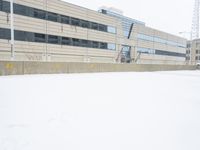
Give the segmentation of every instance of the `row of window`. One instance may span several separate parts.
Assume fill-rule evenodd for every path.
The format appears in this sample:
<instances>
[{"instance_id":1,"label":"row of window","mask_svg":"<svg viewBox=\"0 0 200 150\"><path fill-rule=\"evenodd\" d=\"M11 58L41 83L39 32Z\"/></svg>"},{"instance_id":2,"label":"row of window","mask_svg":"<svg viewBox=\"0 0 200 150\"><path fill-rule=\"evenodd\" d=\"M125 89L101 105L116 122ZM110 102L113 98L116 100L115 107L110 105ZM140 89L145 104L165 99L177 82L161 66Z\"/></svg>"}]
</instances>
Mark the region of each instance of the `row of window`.
<instances>
[{"instance_id":1,"label":"row of window","mask_svg":"<svg viewBox=\"0 0 200 150\"><path fill-rule=\"evenodd\" d=\"M196 54L200 54L200 50L196 50Z\"/></svg>"},{"instance_id":2,"label":"row of window","mask_svg":"<svg viewBox=\"0 0 200 150\"><path fill-rule=\"evenodd\" d=\"M155 50L153 49L147 48L137 47L137 52L151 54L155 54Z\"/></svg>"},{"instance_id":3,"label":"row of window","mask_svg":"<svg viewBox=\"0 0 200 150\"><path fill-rule=\"evenodd\" d=\"M195 58L196 60L200 60L200 56L196 56Z\"/></svg>"},{"instance_id":4,"label":"row of window","mask_svg":"<svg viewBox=\"0 0 200 150\"><path fill-rule=\"evenodd\" d=\"M187 43L187 48L191 48L191 43Z\"/></svg>"},{"instance_id":5,"label":"row of window","mask_svg":"<svg viewBox=\"0 0 200 150\"><path fill-rule=\"evenodd\" d=\"M176 42L163 39L158 37L146 35L144 34L139 34L138 33L137 38L140 39L148 41L155 42L163 44L165 44L178 47L186 48L186 45L181 44Z\"/></svg>"},{"instance_id":6,"label":"row of window","mask_svg":"<svg viewBox=\"0 0 200 150\"><path fill-rule=\"evenodd\" d=\"M186 54L174 52L160 50L147 48L137 47L137 52L150 54L161 55L171 56L180 57L186 57Z\"/></svg>"},{"instance_id":7,"label":"row of window","mask_svg":"<svg viewBox=\"0 0 200 150\"><path fill-rule=\"evenodd\" d=\"M108 43L95 41L86 40L82 39L78 39L74 38L57 36L53 35L49 35L37 33L27 32L23 31L15 30L14 34L15 38L15 40L22 41L37 42L53 44L67 45L72 46L76 46L92 48L103 49L115 50L116 49L116 45L112 43ZM0 28L0 39L6 39L10 40L11 36L10 29L6 29Z\"/></svg>"},{"instance_id":8,"label":"row of window","mask_svg":"<svg viewBox=\"0 0 200 150\"><path fill-rule=\"evenodd\" d=\"M46 11L22 5L14 3L14 13L20 15L42 19L65 24L68 24L81 27L86 28L92 29L105 32L114 33L115 35L116 31L116 28L114 27L101 24L84 20L59 14ZM9 13L10 11L10 3L6 1L2 1L0 0L0 11L3 11Z\"/></svg>"},{"instance_id":9,"label":"row of window","mask_svg":"<svg viewBox=\"0 0 200 150\"><path fill-rule=\"evenodd\" d=\"M190 50L186 50L186 54L190 54Z\"/></svg>"}]
</instances>

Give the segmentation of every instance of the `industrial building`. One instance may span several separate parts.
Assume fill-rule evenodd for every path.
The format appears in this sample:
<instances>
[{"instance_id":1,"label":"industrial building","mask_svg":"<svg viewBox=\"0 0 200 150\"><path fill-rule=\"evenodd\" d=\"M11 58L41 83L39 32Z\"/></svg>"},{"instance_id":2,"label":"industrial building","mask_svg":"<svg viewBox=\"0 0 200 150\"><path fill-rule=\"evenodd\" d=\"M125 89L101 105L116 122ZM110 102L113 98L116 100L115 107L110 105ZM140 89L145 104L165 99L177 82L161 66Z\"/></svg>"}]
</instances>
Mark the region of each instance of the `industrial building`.
<instances>
[{"instance_id":1,"label":"industrial building","mask_svg":"<svg viewBox=\"0 0 200 150\"><path fill-rule=\"evenodd\" d=\"M195 39L191 41L188 41L187 43L186 58L186 60L187 64L196 65L196 64L200 64L200 39Z\"/></svg>"},{"instance_id":2,"label":"industrial building","mask_svg":"<svg viewBox=\"0 0 200 150\"><path fill-rule=\"evenodd\" d=\"M9 0L0 0L0 60L33 61L44 61L67 62L89 62L112 63L129 63L152 64L186 64L186 39L157 30L146 26L143 22L123 16L123 13L115 9L111 8L102 7L99 11L95 11L65 2L58 0L39 0L35 1L25 0L14 0L14 51L11 50L11 25L10 2Z\"/></svg>"}]
</instances>

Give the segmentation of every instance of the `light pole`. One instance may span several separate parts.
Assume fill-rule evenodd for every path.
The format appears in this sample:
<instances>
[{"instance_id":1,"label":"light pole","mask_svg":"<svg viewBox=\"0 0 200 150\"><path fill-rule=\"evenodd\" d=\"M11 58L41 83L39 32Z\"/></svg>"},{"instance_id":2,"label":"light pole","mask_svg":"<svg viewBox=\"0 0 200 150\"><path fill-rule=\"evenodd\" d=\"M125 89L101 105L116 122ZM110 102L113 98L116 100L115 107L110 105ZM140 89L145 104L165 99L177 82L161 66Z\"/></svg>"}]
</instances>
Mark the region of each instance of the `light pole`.
<instances>
[{"instance_id":1,"label":"light pole","mask_svg":"<svg viewBox=\"0 0 200 150\"><path fill-rule=\"evenodd\" d=\"M15 0L10 0L10 17L11 31L11 60L14 60L14 54L15 50L14 43L14 23L13 8L13 1Z\"/></svg>"},{"instance_id":2,"label":"light pole","mask_svg":"<svg viewBox=\"0 0 200 150\"><path fill-rule=\"evenodd\" d=\"M192 65L192 32L187 32L183 31L185 32L179 32L179 34L189 34L190 36L190 50L189 48L190 52L190 58L189 62L190 60L190 65Z\"/></svg>"}]
</instances>

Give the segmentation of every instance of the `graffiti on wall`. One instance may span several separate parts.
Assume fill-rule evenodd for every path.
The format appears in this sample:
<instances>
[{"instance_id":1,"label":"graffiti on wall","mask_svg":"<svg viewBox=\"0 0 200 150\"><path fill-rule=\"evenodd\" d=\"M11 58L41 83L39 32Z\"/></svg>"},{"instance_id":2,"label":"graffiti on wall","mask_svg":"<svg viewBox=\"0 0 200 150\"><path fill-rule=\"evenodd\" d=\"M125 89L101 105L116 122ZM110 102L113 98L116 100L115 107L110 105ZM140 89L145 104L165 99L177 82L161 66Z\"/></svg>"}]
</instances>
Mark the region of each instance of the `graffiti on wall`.
<instances>
[{"instance_id":1,"label":"graffiti on wall","mask_svg":"<svg viewBox=\"0 0 200 150\"><path fill-rule=\"evenodd\" d=\"M43 60L43 59L42 55L36 55L30 54L26 54L26 57L28 61L39 61Z\"/></svg>"}]
</instances>

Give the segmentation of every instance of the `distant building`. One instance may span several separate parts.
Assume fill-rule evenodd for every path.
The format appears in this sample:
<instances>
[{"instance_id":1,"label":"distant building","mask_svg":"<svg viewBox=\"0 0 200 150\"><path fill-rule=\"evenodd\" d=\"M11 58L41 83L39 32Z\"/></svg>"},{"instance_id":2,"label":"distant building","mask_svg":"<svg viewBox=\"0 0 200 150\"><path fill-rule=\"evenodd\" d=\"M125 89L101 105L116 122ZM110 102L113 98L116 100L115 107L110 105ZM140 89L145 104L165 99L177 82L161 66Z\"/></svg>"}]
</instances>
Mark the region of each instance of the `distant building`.
<instances>
[{"instance_id":1,"label":"distant building","mask_svg":"<svg viewBox=\"0 0 200 150\"><path fill-rule=\"evenodd\" d=\"M121 63L119 62L150 64L185 64L186 52L186 40L182 38L154 29L147 27L143 22L123 16L122 11L112 8L101 8L98 12L85 8L58 0L50 0L52 1L42 0L33 1L27 0L17 0L14 4L14 18L15 40L15 47L14 60L33 61L50 61L73 62L90 62L113 63ZM11 36L10 31L10 0L0 0L0 60L11 60L11 51L10 40Z\"/></svg>"},{"instance_id":2,"label":"distant building","mask_svg":"<svg viewBox=\"0 0 200 150\"><path fill-rule=\"evenodd\" d=\"M200 63L200 39L195 39L191 41L188 41L187 44L186 57L186 61L188 65L189 64L195 65L199 63Z\"/></svg>"}]
</instances>

